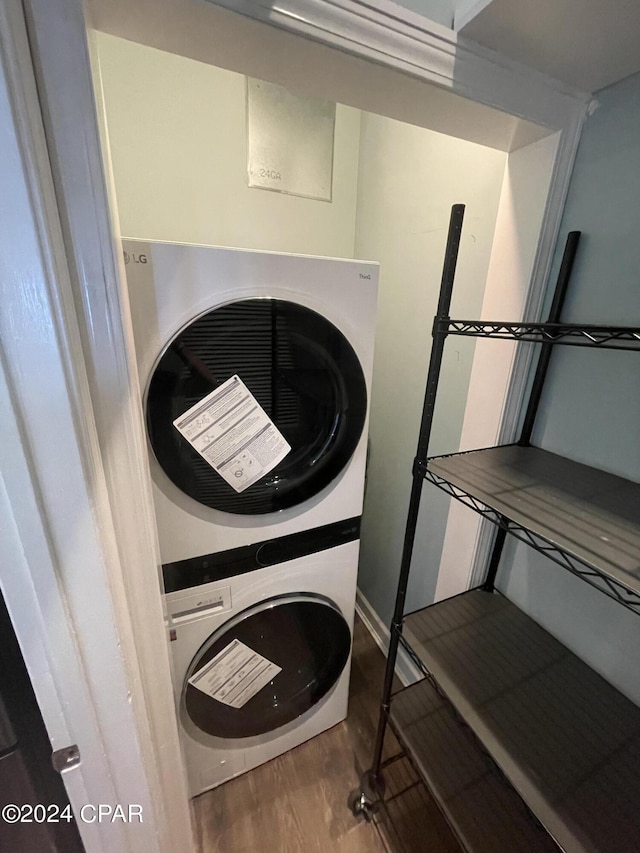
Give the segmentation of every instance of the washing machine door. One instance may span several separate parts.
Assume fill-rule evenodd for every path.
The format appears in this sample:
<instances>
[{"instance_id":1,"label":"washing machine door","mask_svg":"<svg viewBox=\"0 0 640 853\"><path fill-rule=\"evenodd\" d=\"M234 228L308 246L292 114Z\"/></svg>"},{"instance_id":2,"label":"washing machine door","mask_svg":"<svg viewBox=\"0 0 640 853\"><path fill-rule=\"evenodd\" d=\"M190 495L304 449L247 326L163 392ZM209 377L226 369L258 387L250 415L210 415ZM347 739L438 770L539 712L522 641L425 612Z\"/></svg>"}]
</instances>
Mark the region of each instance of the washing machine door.
<instances>
[{"instance_id":1,"label":"washing machine door","mask_svg":"<svg viewBox=\"0 0 640 853\"><path fill-rule=\"evenodd\" d=\"M157 460L171 481L182 491L204 505L230 513L259 514L273 512L302 503L329 485L346 466L360 439L366 418L367 396L365 377L355 352L343 333L321 315L296 303L278 299L255 298L224 305L196 318L172 340L154 369L147 391L146 412L149 439ZM239 376L292 448L276 467L239 494L200 456L174 426L172 422L235 374Z\"/></svg>"},{"instance_id":2,"label":"washing machine door","mask_svg":"<svg viewBox=\"0 0 640 853\"><path fill-rule=\"evenodd\" d=\"M338 680L348 660L351 647L351 633L347 623L335 605L327 599L303 594L277 597L244 610L211 635L198 651L185 675L181 711L188 728L199 738L239 739L273 732L310 710L328 693Z\"/></svg>"}]
</instances>

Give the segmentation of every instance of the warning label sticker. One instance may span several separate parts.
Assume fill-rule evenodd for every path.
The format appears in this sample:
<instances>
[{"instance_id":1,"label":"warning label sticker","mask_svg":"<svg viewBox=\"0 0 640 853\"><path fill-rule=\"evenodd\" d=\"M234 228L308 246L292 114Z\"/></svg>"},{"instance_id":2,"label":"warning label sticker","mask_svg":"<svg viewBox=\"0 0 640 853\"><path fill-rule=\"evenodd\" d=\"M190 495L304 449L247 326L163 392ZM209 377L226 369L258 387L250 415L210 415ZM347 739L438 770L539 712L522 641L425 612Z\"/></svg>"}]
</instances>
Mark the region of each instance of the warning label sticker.
<instances>
[{"instance_id":1,"label":"warning label sticker","mask_svg":"<svg viewBox=\"0 0 640 853\"><path fill-rule=\"evenodd\" d=\"M225 382L174 421L174 426L204 459L238 492L242 492L262 476L274 468L291 450L290 446L237 374Z\"/></svg>"},{"instance_id":2,"label":"warning label sticker","mask_svg":"<svg viewBox=\"0 0 640 853\"><path fill-rule=\"evenodd\" d=\"M241 708L280 672L281 668L268 660L238 640L234 640L204 666L188 679L188 683L220 702L233 708Z\"/></svg>"}]
</instances>

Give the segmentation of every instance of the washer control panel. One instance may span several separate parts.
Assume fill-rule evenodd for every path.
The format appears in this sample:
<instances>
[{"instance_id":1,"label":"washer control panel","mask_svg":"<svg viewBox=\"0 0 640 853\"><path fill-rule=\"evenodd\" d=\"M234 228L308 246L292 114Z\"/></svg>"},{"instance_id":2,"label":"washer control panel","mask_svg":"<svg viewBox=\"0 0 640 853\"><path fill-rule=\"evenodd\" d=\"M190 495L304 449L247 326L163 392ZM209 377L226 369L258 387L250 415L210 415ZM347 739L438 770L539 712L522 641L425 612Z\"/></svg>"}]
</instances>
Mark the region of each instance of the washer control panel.
<instances>
[{"instance_id":1,"label":"washer control panel","mask_svg":"<svg viewBox=\"0 0 640 853\"><path fill-rule=\"evenodd\" d=\"M171 604L170 623L175 625L195 619L231 610L232 606L231 591L230 585L201 591L177 598L173 598Z\"/></svg>"}]
</instances>

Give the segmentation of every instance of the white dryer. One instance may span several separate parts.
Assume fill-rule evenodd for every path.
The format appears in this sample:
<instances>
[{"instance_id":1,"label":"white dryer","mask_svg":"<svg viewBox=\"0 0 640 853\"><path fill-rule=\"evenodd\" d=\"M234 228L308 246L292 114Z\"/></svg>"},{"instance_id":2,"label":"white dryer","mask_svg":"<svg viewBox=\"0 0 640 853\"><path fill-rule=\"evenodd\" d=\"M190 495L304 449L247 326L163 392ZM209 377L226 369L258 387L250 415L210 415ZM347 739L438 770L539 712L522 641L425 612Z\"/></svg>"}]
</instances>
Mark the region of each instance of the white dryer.
<instances>
[{"instance_id":1,"label":"white dryer","mask_svg":"<svg viewBox=\"0 0 640 853\"><path fill-rule=\"evenodd\" d=\"M125 240L123 244L133 325L151 454L150 460L162 561L166 565L222 552L359 517L362 511L368 416L375 329L378 267L375 263L171 243ZM213 388L238 375L292 448L277 466L243 492L236 492L173 426L174 420L202 400Z\"/></svg>"},{"instance_id":2,"label":"white dryer","mask_svg":"<svg viewBox=\"0 0 640 853\"><path fill-rule=\"evenodd\" d=\"M192 797L277 756L343 720L346 715L357 564L358 542L354 540L330 549L198 587L168 592L167 603L174 665L175 695Z\"/></svg>"}]
</instances>

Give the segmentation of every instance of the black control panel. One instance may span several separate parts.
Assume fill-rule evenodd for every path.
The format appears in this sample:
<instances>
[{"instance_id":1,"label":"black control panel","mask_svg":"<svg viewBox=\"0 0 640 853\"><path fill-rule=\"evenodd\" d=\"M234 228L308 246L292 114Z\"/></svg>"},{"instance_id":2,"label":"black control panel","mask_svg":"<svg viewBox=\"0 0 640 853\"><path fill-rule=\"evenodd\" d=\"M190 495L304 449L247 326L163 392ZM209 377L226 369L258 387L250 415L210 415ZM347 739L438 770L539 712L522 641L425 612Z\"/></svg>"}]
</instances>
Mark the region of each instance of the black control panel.
<instances>
[{"instance_id":1,"label":"black control panel","mask_svg":"<svg viewBox=\"0 0 640 853\"><path fill-rule=\"evenodd\" d=\"M361 517L357 517L297 533L228 550L170 563L162 564L165 593L170 593L225 579L336 547L359 538Z\"/></svg>"}]
</instances>

